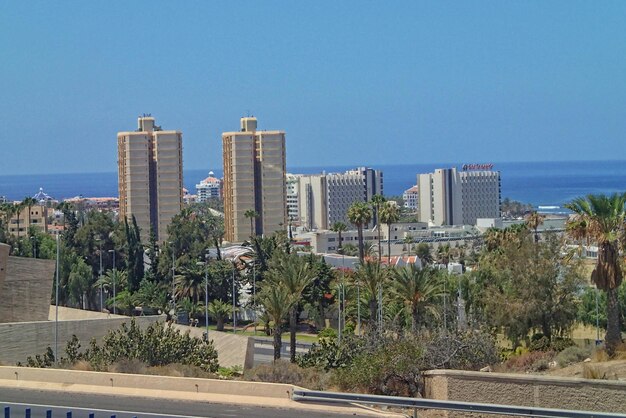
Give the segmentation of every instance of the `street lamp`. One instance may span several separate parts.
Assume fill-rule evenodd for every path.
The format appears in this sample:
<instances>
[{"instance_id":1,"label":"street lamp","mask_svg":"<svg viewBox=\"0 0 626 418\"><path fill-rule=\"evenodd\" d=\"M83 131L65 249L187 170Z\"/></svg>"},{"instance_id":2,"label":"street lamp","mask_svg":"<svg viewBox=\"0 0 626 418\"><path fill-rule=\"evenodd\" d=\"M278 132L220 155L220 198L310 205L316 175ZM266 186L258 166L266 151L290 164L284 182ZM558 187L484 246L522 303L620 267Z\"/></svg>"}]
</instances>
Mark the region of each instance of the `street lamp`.
<instances>
[{"instance_id":1,"label":"street lamp","mask_svg":"<svg viewBox=\"0 0 626 418\"><path fill-rule=\"evenodd\" d=\"M36 244L37 246L37 240L35 236L31 236L30 239L32 241L33 255L34 258L37 258L37 249Z\"/></svg>"},{"instance_id":2,"label":"street lamp","mask_svg":"<svg viewBox=\"0 0 626 418\"><path fill-rule=\"evenodd\" d=\"M361 333L361 324L360 305L360 284L359 280L356 281L357 291L357 320L358 334L360 337Z\"/></svg>"},{"instance_id":3,"label":"street lamp","mask_svg":"<svg viewBox=\"0 0 626 418\"><path fill-rule=\"evenodd\" d=\"M112 253L113 263L113 313L116 314L116 252L113 248L113 250L108 250L109 253Z\"/></svg>"},{"instance_id":4,"label":"street lamp","mask_svg":"<svg viewBox=\"0 0 626 418\"><path fill-rule=\"evenodd\" d=\"M232 282L232 304L233 326L233 334L237 333L236 332L236 297L235 276L236 263L233 261Z\"/></svg>"},{"instance_id":5,"label":"street lamp","mask_svg":"<svg viewBox=\"0 0 626 418\"><path fill-rule=\"evenodd\" d=\"M101 311L100 309L101 313L103 309L103 291L102 274L103 270L102 255L102 243L100 239L101 238L96 238L97 243L98 241L99 249L99 270L100 292L100 305Z\"/></svg>"},{"instance_id":6,"label":"street lamp","mask_svg":"<svg viewBox=\"0 0 626 418\"><path fill-rule=\"evenodd\" d=\"M60 252L59 241L59 236L57 233L56 238L56 279L55 302L55 362L59 363L58 362L58 318L59 296L59 256Z\"/></svg>"},{"instance_id":7,"label":"street lamp","mask_svg":"<svg viewBox=\"0 0 626 418\"><path fill-rule=\"evenodd\" d=\"M208 311L208 254L205 254L205 262L198 262L197 265L203 265L205 268L205 324L206 328L205 335L205 341L209 342L209 334Z\"/></svg>"}]
</instances>

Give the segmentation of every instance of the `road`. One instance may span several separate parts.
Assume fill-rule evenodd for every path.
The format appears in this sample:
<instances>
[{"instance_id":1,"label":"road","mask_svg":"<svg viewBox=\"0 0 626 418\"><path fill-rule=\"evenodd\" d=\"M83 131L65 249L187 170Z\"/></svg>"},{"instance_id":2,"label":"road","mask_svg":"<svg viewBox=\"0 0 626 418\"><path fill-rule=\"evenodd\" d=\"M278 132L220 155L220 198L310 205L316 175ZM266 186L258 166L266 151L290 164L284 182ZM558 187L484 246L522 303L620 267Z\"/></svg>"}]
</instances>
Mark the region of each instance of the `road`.
<instances>
[{"instance_id":1,"label":"road","mask_svg":"<svg viewBox=\"0 0 626 418\"><path fill-rule=\"evenodd\" d=\"M254 364L255 366L260 364L273 362L274 349L273 348L273 341L271 338L255 337L254 354ZM290 346L289 342L283 342L281 350L281 359L289 360L290 356ZM296 352L299 354L303 354L308 352L312 344L310 343L297 343L296 348Z\"/></svg>"},{"instance_id":2,"label":"road","mask_svg":"<svg viewBox=\"0 0 626 418\"><path fill-rule=\"evenodd\" d=\"M209 417L217 418L234 417L283 418L298 416L298 418L313 418L347 416L369 416L365 415L344 414L291 409L285 409L247 405L239 405L154 399L137 397L118 397L113 395L68 393L45 390L36 390L16 388L0 388L0 406L3 412L7 405L11 410L11 418L23 418L25 409L30 406L33 418L46 416L44 412L48 409L53 409L53 418L64 417L69 410L73 411L72 418L87 418L90 412L94 413L96 418L109 417L115 414L117 418L161 418L165 417L182 418Z\"/></svg>"}]
</instances>

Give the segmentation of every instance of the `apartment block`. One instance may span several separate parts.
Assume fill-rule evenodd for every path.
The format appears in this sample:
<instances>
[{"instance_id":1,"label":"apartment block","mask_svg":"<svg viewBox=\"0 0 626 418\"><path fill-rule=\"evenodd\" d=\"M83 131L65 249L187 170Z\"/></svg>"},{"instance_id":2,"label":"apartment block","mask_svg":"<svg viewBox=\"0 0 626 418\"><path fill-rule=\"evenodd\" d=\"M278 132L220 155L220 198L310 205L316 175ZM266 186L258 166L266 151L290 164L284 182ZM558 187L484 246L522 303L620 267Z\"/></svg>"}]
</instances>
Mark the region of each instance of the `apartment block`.
<instances>
[{"instance_id":1,"label":"apartment block","mask_svg":"<svg viewBox=\"0 0 626 418\"><path fill-rule=\"evenodd\" d=\"M241 130L237 132L224 132L222 136L223 148L224 176L223 190L225 219L225 240L232 242L241 242L253 235L268 235L280 230L285 230L287 225L285 131L257 131L257 118L244 116L241 120ZM250 228L250 219L244 216L247 210L254 210L260 215L253 220L252 232Z\"/></svg>"},{"instance_id":2,"label":"apartment block","mask_svg":"<svg viewBox=\"0 0 626 418\"><path fill-rule=\"evenodd\" d=\"M30 207L22 207L18 215L17 213L13 214L9 220L8 230L11 235L17 237L21 237L28 236L30 227L33 227L44 233L48 232L48 207L38 204Z\"/></svg>"},{"instance_id":3,"label":"apartment block","mask_svg":"<svg viewBox=\"0 0 626 418\"><path fill-rule=\"evenodd\" d=\"M222 181L214 176L214 174L211 170L208 177L196 184L196 192L197 196L196 200L199 204L205 202L210 199L220 199L221 197Z\"/></svg>"},{"instance_id":4,"label":"apartment block","mask_svg":"<svg viewBox=\"0 0 626 418\"><path fill-rule=\"evenodd\" d=\"M157 240L162 242L167 240L167 230L172 218L181 211L183 204L182 139L181 131L165 130L155 124L155 119L147 114L138 118L138 129L132 132L119 132L117 136L118 146L118 176L120 216L130 220L134 215L141 232L141 241L148 242L151 227L157 236Z\"/></svg>"},{"instance_id":5,"label":"apartment block","mask_svg":"<svg viewBox=\"0 0 626 418\"><path fill-rule=\"evenodd\" d=\"M456 168L436 169L433 173L419 174L417 178L419 191L419 219L423 222L428 222L433 225L475 225L478 218L496 218L500 216L500 172L490 170L493 165L466 165L460 173Z\"/></svg>"}]
</instances>

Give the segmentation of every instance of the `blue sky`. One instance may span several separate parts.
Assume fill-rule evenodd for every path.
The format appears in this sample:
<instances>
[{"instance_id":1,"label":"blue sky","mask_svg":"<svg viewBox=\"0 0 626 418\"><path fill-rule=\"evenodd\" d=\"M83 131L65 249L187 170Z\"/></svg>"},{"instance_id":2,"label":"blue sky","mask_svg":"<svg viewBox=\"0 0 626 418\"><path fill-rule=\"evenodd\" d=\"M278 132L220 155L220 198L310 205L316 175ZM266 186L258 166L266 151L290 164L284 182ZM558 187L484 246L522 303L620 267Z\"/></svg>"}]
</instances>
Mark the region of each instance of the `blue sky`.
<instances>
[{"instance_id":1,"label":"blue sky","mask_svg":"<svg viewBox=\"0 0 626 418\"><path fill-rule=\"evenodd\" d=\"M117 1L96 2L68 1L10 1L0 3L0 138L1 153L0 174L116 171L116 132L135 129L137 115L150 112L163 128L183 131L185 169L221 168L221 132L238 129L239 118L249 113L259 117L259 129L284 129L287 133L287 165L292 166L415 163L462 161L473 162L602 159L624 159L623 145L626 129L626 2L554 1L430 1L312 1Z\"/></svg>"}]
</instances>

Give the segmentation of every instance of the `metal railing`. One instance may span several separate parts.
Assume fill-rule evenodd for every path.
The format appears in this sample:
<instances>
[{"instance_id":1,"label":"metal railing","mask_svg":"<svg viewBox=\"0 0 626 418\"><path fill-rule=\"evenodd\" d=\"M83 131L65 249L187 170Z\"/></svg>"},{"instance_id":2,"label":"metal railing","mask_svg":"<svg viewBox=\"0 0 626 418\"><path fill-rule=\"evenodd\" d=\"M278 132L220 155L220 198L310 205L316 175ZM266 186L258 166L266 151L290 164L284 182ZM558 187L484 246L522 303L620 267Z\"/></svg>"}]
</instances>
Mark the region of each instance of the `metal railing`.
<instances>
[{"instance_id":1,"label":"metal railing","mask_svg":"<svg viewBox=\"0 0 626 418\"><path fill-rule=\"evenodd\" d=\"M450 401L416 398L373 395L301 390L293 390L292 400L299 401L345 403L392 406L400 408L438 410L507 415L541 417L550 418L554 417L575 418L625 418L624 414L583 411L577 411L557 409L478 403L474 403L455 401Z\"/></svg>"},{"instance_id":2,"label":"metal railing","mask_svg":"<svg viewBox=\"0 0 626 418\"><path fill-rule=\"evenodd\" d=\"M4 407L4 418L11 418L11 408L7 406L8 407ZM24 408L24 418L31 418L32 411L31 408ZM73 411L66 411L68 412L58 414L57 416L63 416L66 418L72 418L73 414ZM51 409L47 409L45 413L47 418L53 418L53 412ZM88 416L90 418L95 418L95 413L89 413ZM115 414L109 416L112 418L116 418L118 416ZM135 415L133 418L137 418Z\"/></svg>"}]
</instances>

